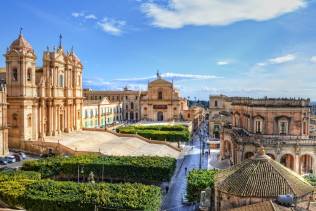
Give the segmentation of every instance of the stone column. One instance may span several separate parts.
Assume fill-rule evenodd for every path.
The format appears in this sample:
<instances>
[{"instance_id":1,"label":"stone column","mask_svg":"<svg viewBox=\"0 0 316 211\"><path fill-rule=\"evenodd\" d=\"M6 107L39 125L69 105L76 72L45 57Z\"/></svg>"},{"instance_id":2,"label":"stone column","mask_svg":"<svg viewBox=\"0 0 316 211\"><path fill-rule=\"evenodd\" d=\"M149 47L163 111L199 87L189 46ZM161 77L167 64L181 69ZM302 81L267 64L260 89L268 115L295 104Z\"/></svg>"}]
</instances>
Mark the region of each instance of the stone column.
<instances>
[{"instance_id":1,"label":"stone column","mask_svg":"<svg viewBox=\"0 0 316 211\"><path fill-rule=\"evenodd\" d=\"M101 125L101 112L100 105L98 105L98 118L97 116L98 120L98 127L102 126Z\"/></svg>"},{"instance_id":2,"label":"stone column","mask_svg":"<svg viewBox=\"0 0 316 211\"><path fill-rule=\"evenodd\" d=\"M44 116L42 114L42 108L43 110L41 102L39 102L38 107L37 113L38 119L38 128L37 126L38 130L38 135L39 133L38 137L41 138L43 137L42 130L43 125L42 124Z\"/></svg>"},{"instance_id":3,"label":"stone column","mask_svg":"<svg viewBox=\"0 0 316 211\"><path fill-rule=\"evenodd\" d=\"M57 118L56 120L57 116L56 106L54 103L52 106L52 113L51 111L52 119L52 135L55 136L56 134L57 127L56 129L57 122L56 124L57 120Z\"/></svg>"},{"instance_id":4,"label":"stone column","mask_svg":"<svg viewBox=\"0 0 316 211\"><path fill-rule=\"evenodd\" d=\"M68 129L70 128L69 123L69 115L70 117L69 109L69 105L67 100L64 111L65 118L64 116L64 132L67 132L71 131Z\"/></svg>"},{"instance_id":5,"label":"stone column","mask_svg":"<svg viewBox=\"0 0 316 211\"><path fill-rule=\"evenodd\" d=\"M74 105L74 128L77 132L78 129L77 120L77 102L75 102Z\"/></svg>"},{"instance_id":6,"label":"stone column","mask_svg":"<svg viewBox=\"0 0 316 211\"><path fill-rule=\"evenodd\" d=\"M47 124L48 130L48 135L50 136L52 135L53 127L53 115L52 117L53 107L52 102L49 102L48 107L48 120L47 122L48 126Z\"/></svg>"},{"instance_id":7,"label":"stone column","mask_svg":"<svg viewBox=\"0 0 316 211\"><path fill-rule=\"evenodd\" d=\"M301 174L300 169L300 158L299 154L295 154L294 157L294 164L293 168L296 173Z\"/></svg>"}]
</instances>

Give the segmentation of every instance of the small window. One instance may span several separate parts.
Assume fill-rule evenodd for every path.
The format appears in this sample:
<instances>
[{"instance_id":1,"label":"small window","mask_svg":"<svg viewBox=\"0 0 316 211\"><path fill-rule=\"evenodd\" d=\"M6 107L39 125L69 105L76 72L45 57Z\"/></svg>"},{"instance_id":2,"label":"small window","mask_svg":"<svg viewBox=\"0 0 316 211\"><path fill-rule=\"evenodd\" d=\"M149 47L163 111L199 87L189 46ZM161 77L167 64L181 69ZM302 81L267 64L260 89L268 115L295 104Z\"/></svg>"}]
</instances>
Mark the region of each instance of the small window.
<instances>
[{"instance_id":1,"label":"small window","mask_svg":"<svg viewBox=\"0 0 316 211\"><path fill-rule=\"evenodd\" d=\"M307 123L305 122L303 122L303 134L306 135L307 135Z\"/></svg>"},{"instance_id":2,"label":"small window","mask_svg":"<svg viewBox=\"0 0 316 211\"><path fill-rule=\"evenodd\" d=\"M279 121L279 134L282 135L287 135L288 133L288 121L282 120L284 121Z\"/></svg>"},{"instance_id":3,"label":"small window","mask_svg":"<svg viewBox=\"0 0 316 211\"><path fill-rule=\"evenodd\" d=\"M18 75L17 68L13 68L12 73L12 79L13 81L17 81L18 79Z\"/></svg>"},{"instance_id":4,"label":"small window","mask_svg":"<svg viewBox=\"0 0 316 211\"><path fill-rule=\"evenodd\" d=\"M30 81L32 80L32 69L30 68L28 68L27 73L27 80Z\"/></svg>"},{"instance_id":5,"label":"small window","mask_svg":"<svg viewBox=\"0 0 316 211\"><path fill-rule=\"evenodd\" d=\"M18 123L17 125L18 121L18 114L14 113L12 116L13 121L12 124L13 127L17 127Z\"/></svg>"},{"instance_id":6,"label":"small window","mask_svg":"<svg viewBox=\"0 0 316 211\"><path fill-rule=\"evenodd\" d=\"M61 74L59 77L59 86L62 87L64 86L64 76Z\"/></svg>"},{"instance_id":7,"label":"small window","mask_svg":"<svg viewBox=\"0 0 316 211\"><path fill-rule=\"evenodd\" d=\"M158 99L161 100L162 100L163 96L163 95L162 91L158 91Z\"/></svg>"},{"instance_id":8,"label":"small window","mask_svg":"<svg viewBox=\"0 0 316 211\"><path fill-rule=\"evenodd\" d=\"M256 120L255 125L255 132L257 133L261 133L262 131L262 124L260 120Z\"/></svg>"},{"instance_id":9,"label":"small window","mask_svg":"<svg viewBox=\"0 0 316 211\"><path fill-rule=\"evenodd\" d=\"M217 100L215 100L214 105L216 107L218 107L218 103Z\"/></svg>"}]
</instances>

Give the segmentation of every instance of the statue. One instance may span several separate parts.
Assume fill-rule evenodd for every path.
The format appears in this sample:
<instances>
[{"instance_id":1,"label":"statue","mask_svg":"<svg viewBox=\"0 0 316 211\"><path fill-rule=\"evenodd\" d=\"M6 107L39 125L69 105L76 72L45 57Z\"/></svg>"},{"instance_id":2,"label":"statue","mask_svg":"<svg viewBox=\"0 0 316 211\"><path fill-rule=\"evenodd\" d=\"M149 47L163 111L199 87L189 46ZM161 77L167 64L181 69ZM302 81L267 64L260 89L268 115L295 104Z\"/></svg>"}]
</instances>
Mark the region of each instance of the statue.
<instances>
[{"instance_id":1,"label":"statue","mask_svg":"<svg viewBox=\"0 0 316 211\"><path fill-rule=\"evenodd\" d=\"M200 203L200 210L209 210L207 209L211 207L211 203L212 189L210 188L209 188L205 189L205 190L201 192Z\"/></svg>"},{"instance_id":2,"label":"statue","mask_svg":"<svg viewBox=\"0 0 316 211\"><path fill-rule=\"evenodd\" d=\"M91 171L89 174L88 178L88 182L92 183L93 185L95 182L94 177L94 173Z\"/></svg>"}]
</instances>

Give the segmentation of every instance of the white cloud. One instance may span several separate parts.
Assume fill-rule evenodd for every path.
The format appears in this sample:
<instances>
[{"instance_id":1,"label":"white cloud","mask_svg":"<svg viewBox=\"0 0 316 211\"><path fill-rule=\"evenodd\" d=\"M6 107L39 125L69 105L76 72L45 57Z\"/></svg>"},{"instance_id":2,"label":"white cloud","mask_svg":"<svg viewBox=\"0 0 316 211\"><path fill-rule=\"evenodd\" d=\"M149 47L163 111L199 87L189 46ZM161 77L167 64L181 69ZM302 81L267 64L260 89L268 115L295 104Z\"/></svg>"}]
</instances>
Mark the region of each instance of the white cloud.
<instances>
[{"instance_id":1,"label":"white cloud","mask_svg":"<svg viewBox=\"0 0 316 211\"><path fill-rule=\"evenodd\" d=\"M281 56L273 58L272 58L268 60L270 64L280 64L288 62L296 59L296 56L292 54L288 54L288 55Z\"/></svg>"},{"instance_id":2,"label":"white cloud","mask_svg":"<svg viewBox=\"0 0 316 211\"><path fill-rule=\"evenodd\" d=\"M73 11L72 16L76 18L81 17L85 16L84 15L84 13L82 12L74 12Z\"/></svg>"},{"instance_id":3,"label":"white cloud","mask_svg":"<svg viewBox=\"0 0 316 211\"><path fill-rule=\"evenodd\" d=\"M92 14L89 14L84 16L86 20L87 19L97 20L97 19L96 15Z\"/></svg>"},{"instance_id":4,"label":"white cloud","mask_svg":"<svg viewBox=\"0 0 316 211\"><path fill-rule=\"evenodd\" d=\"M293 54L286 54L288 55L284 55L268 59L266 61L257 63L256 64L257 67L263 67L269 65L278 64L282 64L292 61L296 59L296 56Z\"/></svg>"},{"instance_id":5,"label":"white cloud","mask_svg":"<svg viewBox=\"0 0 316 211\"><path fill-rule=\"evenodd\" d=\"M259 66L265 66L267 64L264 62L260 62L255 65Z\"/></svg>"},{"instance_id":6,"label":"white cloud","mask_svg":"<svg viewBox=\"0 0 316 211\"><path fill-rule=\"evenodd\" d=\"M96 23L100 26L103 31L116 36L121 35L123 32L123 28L126 24L126 22L124 21L119 20L111 19L105 17L102 21Z\"/></svg>"},{"instance_id":7,"label":"white cloud","mask_svg":"<svg viewBox=\"0 0 316 211\"><path fill-rule=\"evenodd\" d=\"M316 63L316 56L312 56L314 57L311 57L310 61L314 63Z\"/></svg>"},{"instance_id":8,"label":"white cloud","mask_svg":"<svg viewBox=\"0 0 316 211\"><path fill-rule=\"evenodd\" d=\"M231 63L231 61L227 60L220 60L215 63L220 66L227 65Z\"/></svg>"},{"instance_id":9,"label":"white cloud","mask_svg":"<svg viewBox=\"0 0 316 211\"><path fill-rule=\"evenodd\" d=\"M163 5L152 2L142 4L142 10L148 17L152 18L152 25L163 28L174 28L172 29L180 28L187 25L194 25L198 26L203 25L227 25L238 21L247 20L263 21L271 19L286 13L291 12L305 6L307 1L303 0L240 0L236 1L222 0L168 0L168 5Z\"/></svg>"},{"instance_id":10,"label":"white cloud","mask_svg":"<svg viewBox=\"0 0 316 211\"><path fill-rule=\"evenodd\" d=\"M174 73L170 72L166 72L166 73L161 74L162 78L166 79L167 80L184 81L182 80L204 80L215 79L220 78L220 77L213 75L206 75L190 74ZM115 81L127 82L146 83L151 80L157 79L155 78L158 76L154 75L153 76L134 78L129 78L115 79Z\"/></svg>"},{"instance_id":11,"label":"white cloud","mask_svg":"<svg viewBox=\"0 0 316 211\"><path fill-rule=\"evenodd\" d=\"M168 73L164 73L163 72L162 77L176 79L182 80L183 79L187 79L202 80L215 79L220 77L213 75L206 75L190 74L184 74L178 73L166 72Z\"/></svg>"}]
</instances>

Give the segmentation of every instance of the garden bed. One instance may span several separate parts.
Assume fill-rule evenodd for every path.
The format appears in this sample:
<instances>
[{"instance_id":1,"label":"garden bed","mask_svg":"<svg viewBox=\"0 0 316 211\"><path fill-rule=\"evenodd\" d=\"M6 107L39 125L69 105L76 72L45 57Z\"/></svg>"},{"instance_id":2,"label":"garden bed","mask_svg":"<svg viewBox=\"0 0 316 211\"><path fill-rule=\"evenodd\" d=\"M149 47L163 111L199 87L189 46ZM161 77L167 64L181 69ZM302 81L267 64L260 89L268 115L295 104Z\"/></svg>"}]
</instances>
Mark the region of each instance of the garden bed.
<instances>
[{"instance_id":1,"label":"garden bed","mask_svg":"<svg viewBox=\"0 0 316 211\"><path fill-rule=\"evenodd\" d=\"M176 167L176 159L168 157L148 156L135 157L129 156L124 157L118 156L103 156L83 155L85 156L67 157L69 158L59 157L54 157L45 159L25 161L22 168L23 170L40 172L43 178L50 178L54 177L63 180L76 180L78 177L78 168L79 170L79 179L86 180L90 172L93 172L96 180L101 181L108 180L106 181L127 182L138 182L148 184L156 184L158 185L162 182L170 180Z\"/></svg>"},{"instance_id":2,"label":"garden bed","mask_svg":"<svg viewBox=\"0 0 316 211\"><path fill-rule=\"evenodd\" d=\"M19 171L15 173L10 173L0 172L0 199L13 208L23 208L27 210L46 211L71 211L92 210L95 206L104 210L116 210L120 209L137 210L142 210L155 211L159 210L161 201L161 192L159 187L149 185L145 185L136 183L132 184L128 183L121 184L99 183L86 183L64 182L38 178L39 174L35 172L29 172Z\"/></svg>"},{"instance_id":3,"label":"garden bed","mask_svg":"<svg viewBox=\"0 0 316 211\"><path fill-rule=\"evenodd\" d=\"M144 137L148 139L164 141L177 142L183 141L182 142L191 140L190 139L190 133L187 127L183 125L177 125L173 126L169 125L151 125L147 126L130 126L120 127L115 130L119 133L128 134L137 134Z\"/></svg>"}]
</instances>

